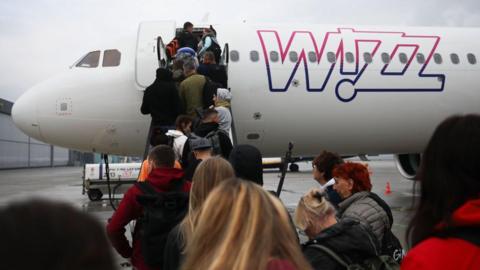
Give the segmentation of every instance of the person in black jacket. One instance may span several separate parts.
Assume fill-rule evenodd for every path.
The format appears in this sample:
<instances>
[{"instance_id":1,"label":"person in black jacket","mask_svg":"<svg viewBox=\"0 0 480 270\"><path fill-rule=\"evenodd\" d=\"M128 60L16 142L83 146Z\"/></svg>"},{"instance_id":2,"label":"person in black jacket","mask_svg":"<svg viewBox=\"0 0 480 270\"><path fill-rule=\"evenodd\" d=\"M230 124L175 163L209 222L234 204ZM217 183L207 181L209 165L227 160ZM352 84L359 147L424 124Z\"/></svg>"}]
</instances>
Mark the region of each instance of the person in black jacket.
<instances>
[{"instance_id":1,"label":"person in black jacket","mask_svg":"<svg viewBox=\"0 0 480 270\"><path fill-rule=\"evenodd\" d=\"M198 48L198 44L199 40L193 35L193 24L190 22L185 22L183 28L183 32L178 36L179 48L187 47L192 48L196 52Z\"/></svg>"},{"instance_id":2,"label":"person in black jacket","mask_svg":"<svg viewBox=\"0 0 480 270\"><path fill-rule=\"evenodd\" d=\"M301 199L295 211L294 221L297 227L306 233L310 240L302 245L303 253L314 269L330 270L343 269L345 268L323 250L316 247L318 245L326 247L338 255L341 259L350 264L357 263L361 263L365 260L379 255L380 249L377 239L371 230L357 221L350 219L344 219L340 221L336 219L334 206L325 198L326 194L318 189L312 189L305 195Z\"/></svg>"},{"instance_id":3,"label":"person in black jacket","mask_svg":"<svg viewBox=\"0 0 480 270\"><path fill-rule=\"evenodd\" d=\"M228 134L222 130L219 129L219 119L218 112L214 109L208 109L203 112L202 120L200 124L195 128L194 127L193 133L186 143L184 149L182 157L182 166L187 167L192 159L192 154L190 142L197 137L208 138L211 142L213 155L220 155L227 160L233 147L232 143Z\"/></svg>"},{"instance_id":4,"label":"person in black jacket","mask_svg":"<svg viewBox=\"0 0 480 270\"><path fill-rule=\"evenodd\" d=\"M153 84L146 88L143 98L141 109L141 114L151 114L152 118L152 126L159 128L164 127L165 132L175 126L176 117L181 114L183 110L180 100L178 92L172 79L172 74L168 69L159 68L156 72L156 79Z\"/></svg>"},{"instance_id":5,"label":"person in black jacket","mask_svg":"<svg viewBox=\"0 0 480 270\"><path fill-rule=\"evenodd\" d=\"M221 84L222 88L227 88L227 73L225 67L217 64L214 53L210 51L206 51L204 55L203 62L204 63L200 64L197 70L198 74L200 74L208 77L213 81L217 83Z\"/></svg>"}]
</instances>

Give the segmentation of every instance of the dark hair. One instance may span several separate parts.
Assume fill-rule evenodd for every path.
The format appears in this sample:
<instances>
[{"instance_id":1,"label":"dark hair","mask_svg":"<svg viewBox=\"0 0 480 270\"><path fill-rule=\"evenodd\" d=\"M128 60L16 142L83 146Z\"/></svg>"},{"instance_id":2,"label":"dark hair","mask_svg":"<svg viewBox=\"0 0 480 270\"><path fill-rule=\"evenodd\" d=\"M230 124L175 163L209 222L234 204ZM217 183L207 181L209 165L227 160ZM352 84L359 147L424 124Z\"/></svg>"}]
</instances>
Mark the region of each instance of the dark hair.
<instances>
[{"instance_id":1,"label":"dark hair","mask_svg":"<svg viewBox=\"0 0 480 270\"><path fill-rule=\"evenodd\" d=\"M215 62L216 58L215 60L215 56L214 53L210 51L206 51L203 57L205 58L203 59L207 59L213 62Z\"/></svg>"},{"instance_id":2,"label":"dark hair","mask_svg":"<svg viewBox=\"0 0 480 270\"><path fill-rule=\"evenodd\" d=\"M186 30L190 27L193 27L193 24L192 23L187 21L187 22L184 23L183 28L185 30Z\"/></svg>"},{"instance_id":3,"label":"dark hair","mask_svg":"<svg viewBox=\"0 0 480 270\"><path fill-rule=\"evenodd\" d=\"M316 157L315 158L312 163L316 168L319 172L323 172L324 176L327 181L331 179L333 177L332 174L333 169L336 165L343 164L344 162L342 158L336 153L326 151L322 151L321 154Z\"/></svg>"},{"instance_id":4,"label":"dark hair","mask_svg":"<svg viewBox=\"0 0 480 270\"><path fill-rule=\"evenodd\" d=\"M346 179L352 179L353 181L352 193L355 193L363 191L371 191L372 187L370 176L367 166L363 165L363 164L351 162L347 162L342 164L336 165L333 170L332 175L335 177L340 177Z\"/></svg>"},{"instance_id":5,"label":"dark hair","mask_svg":"<svg viewBox=\"0 0 480 270\"><path fill-rule=\"evenodd\" d=\"M214 109L206 109L203 113L202 120L206 120L213 116L214 115L218 114L218 111Z\"/></svg>"},{"instance_id":6,"label":"dark hair","mask_svg":"<svg viewBox=\"0 0 480 270\"><path fill-rule=\"evenodd\" d=\"M184 126L188 124L193 122L193 118L188 115L179 115L176 119L175 125L177 130L179 130L185 133L184 128Z\"/></svg>"},{"instance_id":7,"label":"dark hair","mask_svg":"<svg viewBox=\"0 0 480 270\"><path fill-rule=\"evenodd\" d=\"M249 145L236 145L232 150L229 157L229 161L234 169L235 173L238 178L242 178L253 182L263 187L263 170L262 157L261 153L255 146Z\"/></svg>"},{"instance_id":8,"label":"dark hair","mask_svg":"<svg viewBox=\"0 0 480 270\"><path fill-rule=\"evenodd\" d=\"M435 130L423 154L418 177L420 185L420 202L407 230L407 239L410 245L414 246L434 233L435 227L441 224L447 228L452 227L452 213L469 200L480 197L480 160L477 155L480 151L480 115L467 115L465 116L452 116L441 123Z\"/></svg>"},{"instance_id":9,"label":"dark hair","mask_svg":"<svg viewBox=\"0 0 480 270\"><path fill-rule=\"evenodd\" d=\"M36 199L24 202L14 203L0 210L0 228L2 232L2 244L0 248L0 253L2 269L17 269L21 270L38 269L61 270L65 269L76 270L88 269L95 270L111 270L115 269L111 248L103 228L97 220L90 215L80 211L67 204Z\"/></svg>"},{"instance_id":10,"label":"dark hair","mask_svg":"<svg viewBox=\"0 0 480 270\"><path fill-rule=\"evenodd\" d=\"M149 160L150 160L154 163L156 167L163 167L172 168L174 167L175 159L175 155L173 150L170 146L164 145L160 145L155 147L150 151L149 156Z\"/></svg>"}]
</instances>

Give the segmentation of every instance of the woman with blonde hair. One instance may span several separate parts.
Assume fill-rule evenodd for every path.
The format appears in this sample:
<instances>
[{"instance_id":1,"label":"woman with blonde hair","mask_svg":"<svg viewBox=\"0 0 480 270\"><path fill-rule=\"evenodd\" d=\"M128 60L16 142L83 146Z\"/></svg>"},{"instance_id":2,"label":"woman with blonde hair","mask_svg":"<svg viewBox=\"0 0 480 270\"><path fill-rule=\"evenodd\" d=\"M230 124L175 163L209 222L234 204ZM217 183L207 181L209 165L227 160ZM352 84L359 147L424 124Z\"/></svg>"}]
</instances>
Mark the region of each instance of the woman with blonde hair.
<instances>
[{"instance_id":1,"label":"woman with blonde hair","mask_svg":"<svg viewBox=\"0 0 480 270\"><path fill-rule=\"evenodd\" d=\"M201 162L195 171L192 181L192 186L190 191L189 204L189 210L184 220L169 233L165 249L164 260L164 267L161 269L179 269L187 242L192 238L192 233L194 229L194 225L193 221L197 216L202 205L211 191L224 180L234 177L234 170L228 161L220 157L213 157Z\"/></svg>"},{"instance_id":2,"label":"woman with blonde hair","mask_svg":"<svg viewBox=\"0 0 480 270\"><path fill-rule=\"evenodd\" d=\"M241 179L231 179L223 182L210 193L194 223L195 227L193 237L188 243L186 260L181 269L185 270L198 269L207 269L212 270L229 269L248 270L252 269L271 270L302 270L311 268L302 254L294 232L289 221L288 214L281 202L258 185Z\"/></svg>"},{"instance_id":3,"label":"woman with blonde hair","mask_svg":"<svg viewBox=\"0 0 480 270\"><path fill-rule=\"evenodd\" d=\"M346 268L324 250L324 247L332 251L343 260L352 264L357 263L361 263L366 259L372 257L377 256L379 252L379 245L375 236L371 230L366 226L360 224L360 222L350 219L344 219L339 222L336 218L336 211L333 205L326 199L327 195L322 191L318 189L312 189L301 198L295 211L294 221L297 227L306 233L310 240L302 245L303 253L314 269L330 270L337 269L343 269Z\"/></svg>"}]
</instances>

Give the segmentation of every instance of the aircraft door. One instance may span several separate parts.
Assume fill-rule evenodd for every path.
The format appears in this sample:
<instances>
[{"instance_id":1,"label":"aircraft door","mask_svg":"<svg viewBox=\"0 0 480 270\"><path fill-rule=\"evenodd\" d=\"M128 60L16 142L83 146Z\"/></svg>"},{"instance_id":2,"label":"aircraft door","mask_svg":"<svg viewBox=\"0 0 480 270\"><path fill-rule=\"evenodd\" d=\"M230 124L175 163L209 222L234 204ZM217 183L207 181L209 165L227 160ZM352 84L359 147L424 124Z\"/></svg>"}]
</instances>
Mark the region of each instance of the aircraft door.
<instances>
[{"instance_id":1,"label":"aircraft door","mask_svg":"<svg viewBox=\"0 0 480 270\"><path fill-rule=\"evenodd\" d=\"M174 38L176 31L176 25L175 21L158 21L154 22L144 22L139 25L137 40L136 55L135 67L137 88L142 91L154 81L157 67L164 66L167 64L165 48L165 43L167 43Z\"/></svg>"}]
</instances>

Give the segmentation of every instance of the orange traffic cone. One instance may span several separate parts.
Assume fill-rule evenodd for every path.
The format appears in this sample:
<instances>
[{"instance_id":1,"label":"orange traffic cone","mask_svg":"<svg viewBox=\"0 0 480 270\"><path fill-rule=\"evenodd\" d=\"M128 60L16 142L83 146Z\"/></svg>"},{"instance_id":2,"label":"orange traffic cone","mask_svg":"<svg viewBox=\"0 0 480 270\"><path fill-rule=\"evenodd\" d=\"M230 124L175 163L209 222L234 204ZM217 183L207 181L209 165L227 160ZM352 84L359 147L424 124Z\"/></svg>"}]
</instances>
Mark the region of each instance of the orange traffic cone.
<instances>
[{"instance_id":1,"label":"orange traffic cone","mask_svg":"<svg viewBox=\"0 0 480 270\"><path fill-rule=\"evenodd\" d=\"M390 195L392 193L391 189L390 182L387 182L385 190L385 195Z\"/></svg>"}]
</instances>

